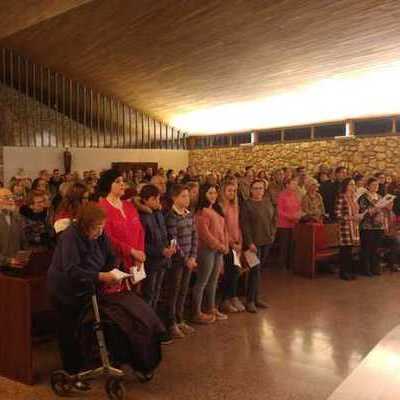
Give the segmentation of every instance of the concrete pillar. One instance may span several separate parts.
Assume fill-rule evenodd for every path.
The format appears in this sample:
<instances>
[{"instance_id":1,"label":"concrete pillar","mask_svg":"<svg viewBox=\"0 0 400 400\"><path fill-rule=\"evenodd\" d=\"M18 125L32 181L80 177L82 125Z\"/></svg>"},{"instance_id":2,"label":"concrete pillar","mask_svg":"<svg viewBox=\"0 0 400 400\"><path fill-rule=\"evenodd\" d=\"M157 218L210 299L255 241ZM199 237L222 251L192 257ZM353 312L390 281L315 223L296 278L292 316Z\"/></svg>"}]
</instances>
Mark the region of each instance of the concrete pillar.
<instances>
[{"instance_id":1,"label":"concrete pillar","mask_svg":"<svg viewBox=\"0 0 400 400\"><path fill-rule=\"evenodd\" d=\"M349 137L354 136L354 122L352 120L348 120L347 119L346 124L345 136Z\"/></svg>"}]
</instances>

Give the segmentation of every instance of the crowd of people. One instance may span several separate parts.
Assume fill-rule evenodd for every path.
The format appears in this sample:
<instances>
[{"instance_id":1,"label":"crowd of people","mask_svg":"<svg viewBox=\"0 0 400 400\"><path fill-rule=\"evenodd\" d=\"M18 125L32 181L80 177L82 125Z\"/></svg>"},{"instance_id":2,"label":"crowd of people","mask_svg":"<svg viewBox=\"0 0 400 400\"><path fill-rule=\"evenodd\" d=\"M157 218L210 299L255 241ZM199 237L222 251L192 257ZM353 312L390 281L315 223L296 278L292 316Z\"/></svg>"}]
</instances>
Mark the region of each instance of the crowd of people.
<instances>
[{"instance_id":1,"label":"crowd of people","mask_svg":"<svg viewBox=\"0 0 400 400\"><path fill-rule=\"evenodd\" d=\"M159 334L163 330L154 321L158 316L167 330L161 340L166 344L194 333L193 324L209 324L228 319L228 314L243 312L255 313L267 307L260 285L262 269L271 259L271 249L276 243L279 254L277 263L280 268L291 270L294 253L293 231L298 223L337 223L339 227L340 278L353 281L358 273L370 277L381 274L380 250L384 245L388 250L387 263L394 272L399 267L396 225L400 210L400 182L397 177L380 172L368 177L340 166L334 170L322 164L316 174L308 175L305 168L280 168L270 172L257 170L251 166L240 172L231 171L198 173L193 166L178 172L161 168L120 172L116 169L78 173L61 175L56 168L52 174L43 169L34 180L20 174L12 178L7 187L0 188L0 266L18 267L27 262L23 249L55 249L49 273L49 284L59 309L70 314L76 323L77 313L73 302L80 279L93 280L106 293L137 291L153 312L153 325ZM138 283L132 278L121 281L114 272L115 267L132 275L132 268L145 271L145 277ZM71 371L79 369L76 359L67 361L72 345L64 335L65 367ZM245 270L248 275L243 299L239 297L240 277ZM191 291L191 313L184 310L189 291ZM359 247L360 265L356 269L353 255ZM161 297L165 306L160 311Z\"/></svg>"}]
</instances>

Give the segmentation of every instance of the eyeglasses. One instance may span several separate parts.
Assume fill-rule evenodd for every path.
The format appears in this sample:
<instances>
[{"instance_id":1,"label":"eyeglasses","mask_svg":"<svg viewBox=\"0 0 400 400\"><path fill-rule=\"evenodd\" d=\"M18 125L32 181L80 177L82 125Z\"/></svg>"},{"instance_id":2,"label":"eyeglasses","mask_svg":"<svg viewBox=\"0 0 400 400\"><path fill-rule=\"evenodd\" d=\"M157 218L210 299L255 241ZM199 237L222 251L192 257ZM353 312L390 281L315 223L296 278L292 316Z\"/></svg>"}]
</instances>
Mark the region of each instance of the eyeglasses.
<instances>
[{"instance_id":1,"label":"eyeglasses","mask_svg":"<svg viewBox=\"0 0 400 400\"><path fill-rule=\"evenodd\" d=\"M266 188L262 187L253 187L250 189L255 190L263 190Z\"/></svg>"}]
</instances>

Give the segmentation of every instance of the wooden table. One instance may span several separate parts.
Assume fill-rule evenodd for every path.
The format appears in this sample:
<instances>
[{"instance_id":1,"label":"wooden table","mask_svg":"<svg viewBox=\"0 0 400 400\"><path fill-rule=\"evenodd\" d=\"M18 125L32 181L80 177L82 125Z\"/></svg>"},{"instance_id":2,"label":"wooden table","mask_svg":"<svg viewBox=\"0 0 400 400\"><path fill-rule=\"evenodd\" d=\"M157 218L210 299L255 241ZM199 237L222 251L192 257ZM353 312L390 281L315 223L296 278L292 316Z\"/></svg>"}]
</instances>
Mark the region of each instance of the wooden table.
<instances>
[{"instance_id":1,"label":"wooden table","mask_svg":"<svg viewBox=\"0 0 400 400\"><path fill-rule=\"evenodd\" d=\"M32 317L36 313L50 310L50 304L47 293L46 284L46 275L35 276L17 277L10 276L0 273L0 375L18 381L28 384L34 384L34 376L32 362Z\"/></svg>"},{"instance_id":2,"label":"wooden table","mask_svg":"<svg viewBox=\"0 0 400 400\"><path fill-rule=\"evenodd\" d=\"M334 392L327 400L393 400L400 399L400 325L385 336L364 359L361 363L345 380Z\"/></svg>"}]
</instances>

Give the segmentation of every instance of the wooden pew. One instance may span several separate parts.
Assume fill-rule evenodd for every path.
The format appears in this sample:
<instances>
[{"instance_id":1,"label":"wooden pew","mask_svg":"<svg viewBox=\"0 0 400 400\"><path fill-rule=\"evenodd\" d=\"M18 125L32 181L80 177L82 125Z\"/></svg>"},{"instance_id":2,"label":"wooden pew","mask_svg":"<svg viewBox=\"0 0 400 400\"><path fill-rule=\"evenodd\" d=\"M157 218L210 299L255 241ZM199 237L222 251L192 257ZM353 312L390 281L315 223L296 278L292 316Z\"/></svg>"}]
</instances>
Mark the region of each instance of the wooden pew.
<instances>
[{"instance_id":1,"label":"wooden pew","mask_svg":"<svg viewBox=\"0 0 400 400\"><path fill-rule=\"evenodd\" d=\"M326 224L322 225L318 224L298 224L294 230L294 235L295 247L293 261L293 269L295 273L311 278L315 277L317 262L327 260L333 258L339 254L339 228L338 224Z\"/></svg>"},{"instance_id":2,"label":"wooden pew","mask_svg":"<svg viewBox=\"0 0 400 400\"><path fill-rule=\"evenodd\" d=\"M360 364L343 382L330 396L327 400L391 400L400 399L400 326L397 326L379 342L363 360Z\"/></svg>"},{"instance_id":3,"label":"wooden pew","mask_svg":"<svg viewBox=\"0 0 400 400\"><path fill-rule=\"evenodd\" d=\"M33 365L33 336L35 317L51 310L50 301L47 290L47 270L51 261L51 252L36 254L26 271L18 276L13 276L9 274L0 272L0 375L27 384L33 384L35 380Z\"/></svg>"}]
</instances>

